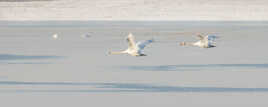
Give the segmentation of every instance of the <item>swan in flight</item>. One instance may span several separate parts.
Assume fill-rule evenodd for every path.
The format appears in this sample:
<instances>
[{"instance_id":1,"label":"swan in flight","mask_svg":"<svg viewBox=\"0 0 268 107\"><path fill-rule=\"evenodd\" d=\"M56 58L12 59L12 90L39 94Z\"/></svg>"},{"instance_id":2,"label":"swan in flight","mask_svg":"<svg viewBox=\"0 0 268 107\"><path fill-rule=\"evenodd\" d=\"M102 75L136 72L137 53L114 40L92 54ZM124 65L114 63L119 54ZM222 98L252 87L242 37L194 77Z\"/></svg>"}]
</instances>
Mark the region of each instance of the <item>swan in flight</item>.
<instances>
[{"instance_id":1,"label":"swan in flight","mask_svg":"<svg viewBox=\"0 0 268 107\"><path fill-rule=\"evenodd\" d=\"M128 49L127 49L123 51L117 52L109 52L109 54L130 54L132 56L146 56L146 55L142 53L142 51L146 46L147 45L153 42L153 39L140 42L135 43L134 36L130 33L127 38L128 45Z\"/></svg>"},{"instance_id":2,"label":"swan in flight","mask_svg":"<svg viewBox=\"0 0 268 107\"><path fill-rule=\"evenodd\" d=\"M183 46L187 46L185 45L192 46L197 46L201 48L211 48L216 47L215 43L217 43L215 41L217 37L218 36L213 35L209 35L205 36L205 37L201 35L197 35L199 39L199 41L195 42L181 42L180 45Z\"/></svg>"}]
</instances>

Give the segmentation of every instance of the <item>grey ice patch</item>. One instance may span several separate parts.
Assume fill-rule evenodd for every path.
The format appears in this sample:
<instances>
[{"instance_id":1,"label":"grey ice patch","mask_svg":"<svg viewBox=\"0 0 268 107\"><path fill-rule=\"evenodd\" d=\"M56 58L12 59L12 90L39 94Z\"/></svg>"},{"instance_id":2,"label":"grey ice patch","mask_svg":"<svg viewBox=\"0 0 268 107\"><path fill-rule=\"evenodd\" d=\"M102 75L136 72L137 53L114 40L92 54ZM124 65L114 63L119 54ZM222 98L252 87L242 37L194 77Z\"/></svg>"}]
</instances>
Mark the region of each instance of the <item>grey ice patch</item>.
<instances>
[{"instance_id":1,"label":"grey ice patch","mask_svg":"<svg viewBox=\"0 0 268 107\"><path fill-rule=\"evenodd\" d=\"M190 64L186 65L168 65L150 66L124 66L119 68L124 69L135 70L150 71L201 71L210 70L214 70L235 69L268 69L268 64Z\"/></svg>"},{"instance_id":2,"label":"grey ice patch","mask_svg":"<svg viewBox=\"0 0 268 107\"><path fill-rule=\"evenodd\" d=\"M8 54L0 54L0 61L3 60L25 60L40 59L49 59L62 58L62 56L53 56L39 55L22 55Z\"/></svg>"},{"instance_id":3,"label":"grey ice patch","mask_svg":"<svg viewBox=\"0 0 268 107\"><path fill-rule=\"evenodd\" d=\"M50 62L43 62L40 60L52 59L56 59L63 58L63 56L57 56L41 55L23 55L7 54L0 54L0 64L31 64L29 65L34 64L53 64Z\"/></svg>"},{"instance_id":4,"label":"grey ice patch","mask_svg":"<svg viewBox=\"0 0 268 107\"><path fill-rule=\"evenodd\" d=\"M93 83L73 82L29 82L9 81L0 81L0 86L3 85L21 85L26 87L27 86L41 86L39 85L53 86L55 85L60 87L61 86L88 86L92 86L99 89L85 89L83 90L79 89L65 90L59 89L61 90L47 89L44 90L40 89L24 89L4 90L0 90L0 92L31 92L29 93L36 92L50 92L57 93L62 92L66 93L75 92L82 93L103 92L268 92L268 88L244 88L214 87L194 87L174 86L164 86L148 84L128 83Z\"/></svg>"}]
</instances>

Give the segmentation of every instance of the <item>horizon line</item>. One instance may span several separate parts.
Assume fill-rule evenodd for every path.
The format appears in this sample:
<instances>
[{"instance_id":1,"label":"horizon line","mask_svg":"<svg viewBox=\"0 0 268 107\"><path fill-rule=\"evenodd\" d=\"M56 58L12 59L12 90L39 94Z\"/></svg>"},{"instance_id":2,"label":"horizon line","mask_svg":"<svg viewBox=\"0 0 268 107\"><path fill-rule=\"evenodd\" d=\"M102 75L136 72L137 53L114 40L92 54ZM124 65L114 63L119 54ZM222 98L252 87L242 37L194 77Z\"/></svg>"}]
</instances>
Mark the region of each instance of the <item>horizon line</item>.
<instances>
[{"instance_id":1,"label":"horizon line","mask_svg":"<svg viewBox=\"0 0 268 107\"><path fill-rule=\"evenodd\" d=\"M71 23L71 21L75 22L79 22L94 21L99 21L114 22L268 22L268 20L0 20L0 22L27 22L25 21L32 22L50 22L54 21L61 22L70 21Z\"/></svg>"}]
</instances>

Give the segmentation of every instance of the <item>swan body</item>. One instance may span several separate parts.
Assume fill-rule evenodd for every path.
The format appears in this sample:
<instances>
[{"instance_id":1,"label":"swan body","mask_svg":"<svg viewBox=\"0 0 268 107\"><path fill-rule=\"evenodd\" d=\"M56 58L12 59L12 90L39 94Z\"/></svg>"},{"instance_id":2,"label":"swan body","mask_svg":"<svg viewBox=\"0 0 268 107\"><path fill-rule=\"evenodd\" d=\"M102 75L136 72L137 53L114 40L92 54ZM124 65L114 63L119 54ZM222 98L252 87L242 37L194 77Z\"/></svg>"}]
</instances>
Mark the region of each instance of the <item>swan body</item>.
<instances>
[{"instance_id":1,"label":"swan body","mask_svg":"<svg viewBox=\"0 0 268 107\"><path fill-rule=\"evenodd\" d=\"M151 40L141 41L143 42L138 42L136 43L134 39L134 36L130 33L127 38L128 46L128 48L126 50L117 52L109 52L109 54L128 54L132 56L147 56L142 52L143 50L146 46L147 45L153 42L152 38Z\"/></svg>"},{"instance_id":2,"label":"swan body","mask_svg":"<svg viewBox=\"0 0 268 107\"><path fill-rule=\"evenodd\" d=\"M204 37L205 36L198 35L199 39L199 41L195 42L181 42L180 45L183 46L188 46L186 45L191 46L196 46L202 48L211 48L216 47L215 44L215 39L218 37L213 35L208 35Z\"/></svg>"}]
</instances>

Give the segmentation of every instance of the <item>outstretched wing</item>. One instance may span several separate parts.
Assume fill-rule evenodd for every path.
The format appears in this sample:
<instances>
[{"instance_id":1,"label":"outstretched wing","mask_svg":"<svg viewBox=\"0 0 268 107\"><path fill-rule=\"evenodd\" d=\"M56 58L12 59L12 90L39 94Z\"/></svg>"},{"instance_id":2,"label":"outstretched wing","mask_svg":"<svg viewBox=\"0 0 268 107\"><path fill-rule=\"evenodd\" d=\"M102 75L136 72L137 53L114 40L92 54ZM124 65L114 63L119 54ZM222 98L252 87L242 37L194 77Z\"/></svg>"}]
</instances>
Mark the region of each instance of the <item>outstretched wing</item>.
<instances>
[{"instance_id":1,"label":"outstretched wing","mask_svg":"<svg viewBox=\"0 0 268 107\"><path fill-rule=\"evenodd\" d=\"M134 36L130 33L127 38L128 46L128 48L134 49L135 47L135 43Z\"/></svg>"},{"instance_id":2,"label":"outstretched wing","mask_svg":"<svg viewBox=\"0 0 268 107\"><path fill-rule=\"evenodd\" d=\"M219 38L217 36L213 35L208 35L208 37L207 35L205 39L208 41L209 44L215 44L216 42L215 43L216 38Z\"/></svg>"},{"instance_id":3,"label":"outstretched wing","mask_svg":"<svg viewBox=\"0 0 268 107\"><path fill-rule=\"evenodd\" d=\"M146 46L154 41L153 39L149 40L143 41L137 43L136 46L141 50L143 50Z\"/></svg>"},{"instance_id":4,"label":"outstretched wing","mask_svg":"<svg viewBox=\"0 0 268 107\"><path fill-rule=\"evenodd\" d=\"M215 38L219 38L217 36L213 35L209 35L205 37L207 38L206 39L209 41L213 41L213 42L217 39Z\"/></svg>"},{"instance_id":5,"label":"outstretched wing","mask_svg":"<svg viewBox=\"0 0 268 107\"><path fill-rule=\"evenodd\" d=\"M197 37L201 40L205 39L203 38L205 37L201 35L197 35Z\"/></svg>"}]
</instances>

